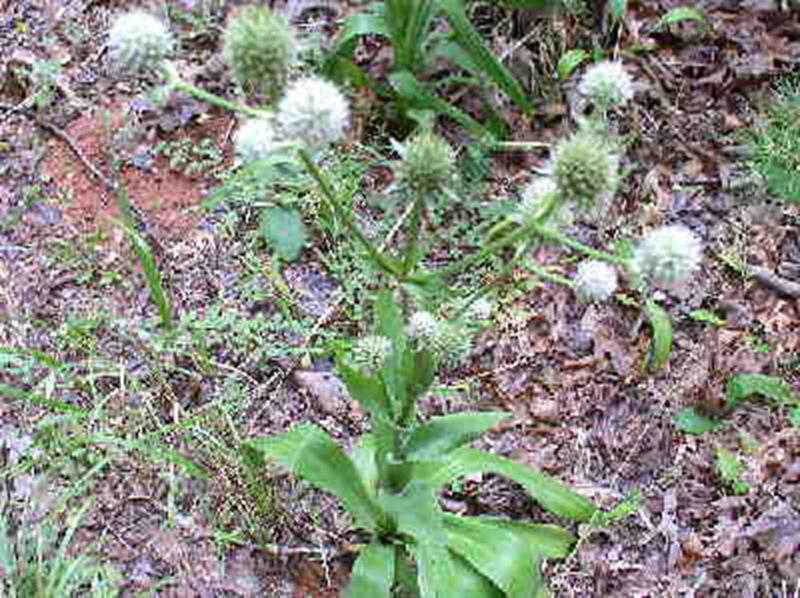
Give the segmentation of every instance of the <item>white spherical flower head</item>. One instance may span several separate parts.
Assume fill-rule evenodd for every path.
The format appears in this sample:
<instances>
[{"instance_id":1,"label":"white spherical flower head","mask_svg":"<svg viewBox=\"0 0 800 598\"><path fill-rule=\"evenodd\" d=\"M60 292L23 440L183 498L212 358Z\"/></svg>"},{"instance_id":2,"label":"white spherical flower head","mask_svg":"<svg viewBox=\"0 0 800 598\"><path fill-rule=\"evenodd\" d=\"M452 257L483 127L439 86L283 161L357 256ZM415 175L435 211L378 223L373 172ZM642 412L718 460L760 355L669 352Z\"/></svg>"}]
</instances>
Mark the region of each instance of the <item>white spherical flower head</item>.
<instances>
[{"instance_id":1,"label":"white spherical flower head","mask_svg":"<svg viewBox=\"0 0 800 598\"><path fill-rule=\"evenodd\" d=\"M611 297L618 287L618 279L616 270L610 265L604 262L596 260L585 260L579 264L574 281L574 289L579 300L583 302L604 301Z\"/></svg>"},{"instance_id":2,"label":"white spherical flower head","mask_svg":"<svg viewBox=\"0 0 800 598\"><path fill-rule=\"evenodd\" d=\"M320 150L332 143L342 139L349 120L349 107L346 99L336 86L329 82L317 77L309 77L294 82L289 88L278 106L277 121L285 138L295 140L304 145L312 152Z\"/></svg>"},{"instance_id":3,"label":"white spherical flower head","mask_svg":"<svg viewBox=\"0 0 800 598\"><path fill-rule=\"evenodd\" d=\"M538 177L528 184L522 192L522 199L513 218L522 225L530 222L538 216L543 205L547 202L549 197L558 191L555 181L552 177Z\"/></svg>"},{"instance_id":4,"label":"white spherical flower head","mask_svg":"<svg viewBox=\"0 0 800 598\"><path fill-rule=\"evenodd\" d=\"M284 146L276 131L272 118L265 116L248 119L241 126L234 136L234 145L237 156L245 163L266 159L277 150Z\"/></svg>"},{"instance_id":5,"label":"white spherical flower head","mask_svg":"<svg viewBox=\"0 0 800 598\"><path fill-rule=\"evenodd\" d=\"M699 269L702 259L702 243L688 228L678 225L660 227L647 235L635 250L632 262L633 271L649 283L665 289L674 288L684 283Z\"/></svg>"},{"instance_id":6,"label":"white spherical flower head","mask_svg":"<svg viewBox=\"0 0 800 598\"><path fill-rule=\"evenodd\" d=\"M467 309L465 315L469 320L478 321L485 321L491 319L494 309L494 307L491 301L485 297L481 297L474 301Z\"/></svg>"},{"instance_id":7,"label":"white spherical flower head","mask_svg":"<svg viewBox=\"0 0 800 598\"><path fill-rule=\"evenodd\" d=\"M580 93L602 107L620 106L625 104L633 98L634 92L632 79L625 69L621 62L604 61L591 66L585 74L578 87Z\"/></svg>"},{"instance_id":8,"label":"white spherical flower head","mask_svg":"<svg viewBox=\"0 0 800 598\"><path fill-rule=\"evenodd\" d=\"M109 32L109 49L112 60L126 70L133 71L142 71L153 68L157 68L173 52L173 42L171 34L164 23L156 17L143 11L135 11L120 16L116 21Z\"/></svg>"},{"instance_id":9,"label":"white spherical flower head","mask_svg":"<svg viewBox=\"0 0 800 598\"><path fill-rule=\"evenodd\" d=\"M407 329L407 335L412 339L420 341L429 341L438 336L440 332L441 325L437 318L427 311L417 311L410 317Z\"/></svg>"}]
</instances>

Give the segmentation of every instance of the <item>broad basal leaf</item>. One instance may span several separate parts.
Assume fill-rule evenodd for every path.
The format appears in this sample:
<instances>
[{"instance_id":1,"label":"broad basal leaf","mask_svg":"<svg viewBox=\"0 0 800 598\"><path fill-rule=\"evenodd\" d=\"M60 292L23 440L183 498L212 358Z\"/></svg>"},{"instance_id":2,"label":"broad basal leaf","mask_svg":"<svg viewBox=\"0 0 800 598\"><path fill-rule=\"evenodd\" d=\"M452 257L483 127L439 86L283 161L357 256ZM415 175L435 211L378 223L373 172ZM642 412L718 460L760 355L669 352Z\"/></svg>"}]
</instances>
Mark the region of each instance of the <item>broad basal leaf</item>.
<instances>
[{"instance_id":1,"label":"broad basal leaf","mask_svg":"<svg viewBox=\"0 0 800 598\"><path fill-rule=\"evenodd\" d=\"M481 413L460 413L431 418L428 422L415 428L408 440L406 446L407 458L412 461L436 459L477 438L510 414L499 412L483 412Z\"/></svg>"},{"instance_id":2,"label":"broad basal leaf","mask_svg":"<svg viewBox=\"0 0 800 598\"><path fill-rule=\"evenodd\" d=\"M350 580L344 594L345 598L392 598L392 588L395 576L394 568L396 555L396 550L394 546L381 543L376 541L368 545L361 550L353 568Z\"/></svg>"},{"instance_id":3,"label":"broad basal leaf","mask_svg":"<svg viewBox=\"0 0 800 598\"><path fill-rule=\"evenodd\" d=\"M461 476L475 473L490 472L505 476L521 484L531 496L547 510L557 515L580 521L589 521L597 511L597 507L589 500L579 495L560 482L532 468L499 456L465 447L455 451L443 460L444 465L431 473L428 479L437 488L450 483Z\"/></svg>"},{"instance_id":4,"label":"broad basal leaf","mask_svg":"<svg viewBox=\"0 0 800 598\"><path fill-rule=\"evenodd\" d=\"M494 525L503 529L509 530L528 543L534 552L540 557L557 559L566 558L571 552L576 542L576 538L571 533L559 526L550 524L537 524L524 521L512 520L500 517L479 516L476 520L489 525Z\"/></svg>"},{"instance_id":5,"label":"broad basal leaf","mask_svg":"<svg viewBox=\"0 0 800 598\"><path fill-rule=\"evenodd\" d=\"M541 579L537 574L540 564L540 559L526 539L503 527L486 523L477 518L468 518L452 515L444 515L449 548L463 558L481 574L491 580L494 585L501 589L508 598L529 598L536 587L541 584Z\"/></svg>"},{"instance_id":6,"label":"broad basal leaf","mask_svg":"<svg viewBox=\"0 0 800 598\"><path fill-rule=\"evenodd\" d=\"M690 406L682 410L673 417L673 422L679 430L687 433L699 435L715 430L724 424L720 421L710 417L702 415Z\"/></svg>"},{"instance_id":7,"label":"broad basal leaf","mask_svg":"<svg viewBox=\"0 0 800 598\"><path fill-rule=\"evenodd\" d=\"M287 432L273 436L248 441L244 445L249 454L257 461L263 461L264 456L273 459L321 489L335 494L354 517L359 525L373 530L384 521L384 516L380 508L370 495L358 471L352 461L336 443L322 430L312 424L303 424Z\"/></svg>"},{"instance_id":8,"label":"broad basal leaf","mask_svg":"<svg viewBox=\"0 0 800 598\"><path fill-rule=\"evenodd\" d=\"M281 258L290 261L297 259L307 240L307 230L299 213L295 210L279 207L271 207L265 209L262 216L261 231L266 241Z\"/></svg>"}]
</instances>

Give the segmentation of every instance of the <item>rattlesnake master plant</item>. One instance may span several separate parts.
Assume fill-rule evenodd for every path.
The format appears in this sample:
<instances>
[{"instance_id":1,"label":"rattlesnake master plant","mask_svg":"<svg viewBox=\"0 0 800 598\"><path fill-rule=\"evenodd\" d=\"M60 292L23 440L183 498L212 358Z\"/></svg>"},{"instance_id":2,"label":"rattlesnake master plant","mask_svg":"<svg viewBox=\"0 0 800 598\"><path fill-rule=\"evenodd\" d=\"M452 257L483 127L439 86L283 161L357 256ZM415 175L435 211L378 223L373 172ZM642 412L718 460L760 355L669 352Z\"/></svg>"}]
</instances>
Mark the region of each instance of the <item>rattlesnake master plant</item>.
<instances>
[{"instance_id":1,"label":"rattlesnake master plant","mask_svg":"<svg viewBox=\"0 0 800 598\"><path fill-rule=\"evenodd\" d=\"M278 150L285 146L277 131L271 114L266 114L261 117L252 118L245 120L234 135L234 145L236 154L243 163L265 160Z\"/></svg>"},{"instance_id":2,"label":"rattlesnake master plant","mask_svg":"<svg viewBox=\"0 0 800 598\"><path fill-rule=\"evenodd\" d=\"M362 436L348 454L327 433L313 425L300 425L283 434L250 440L243 447L244 456L257 466L269 459L283 465L321 489L334 493L352 516L354 525L366 532L366 543L361 546L344 596L351 598L391 598L397 596L495 598L517 598L548 595L540 569L544 558L564 558L571 550L576 538L561 527L488 516L464 517L443 511L438 497L441 489L464 475L494 472L518 482L544 508L557 516L577 521L588 521L598 512L594 504L539 471L499 456L467 447L469 443L503 420L507 414L491 412L450 414L422 420L417 413L417 402L431 389L436 369L436 358L424 343L414 343L405 332L417 330L426 336L441 324L432 315L419 313L406 323L390 292L381 293L375 305L376 329L372 339L380 339L380 366L374 360L367 369L350 367L351 358L340 358L338 370L351 395L371 417L371 432Z\"/></svg>"},{"instance_id":3,"label":"rattlesnake master plant","mask_svg":"<svg viewBox=\"0 0 800 598\"><path fill-rule=\"evenodd\" d=\"M265 6L247 6L231 17L224 32L223 45L223 56L231 68L235 80L244 88L263 94L273 100L281 95L286 85L291 67L296 57L296 44L290 26L283 17L274 13Z\"/></svg>"},{"instance_id":4,"label":"rattlesnake master plant","mask_svg":"<svg viewBox=\"0 0 800 598\"><path fill-rule=\"evenodd\" d=\"M141 72L158 69L173 52L174 46L172 36L167 27L160 19L146 12L137 10L118 17L109 32L108 46L111 58L121 70L129 72Z\"/></svg>"}]
</instances>

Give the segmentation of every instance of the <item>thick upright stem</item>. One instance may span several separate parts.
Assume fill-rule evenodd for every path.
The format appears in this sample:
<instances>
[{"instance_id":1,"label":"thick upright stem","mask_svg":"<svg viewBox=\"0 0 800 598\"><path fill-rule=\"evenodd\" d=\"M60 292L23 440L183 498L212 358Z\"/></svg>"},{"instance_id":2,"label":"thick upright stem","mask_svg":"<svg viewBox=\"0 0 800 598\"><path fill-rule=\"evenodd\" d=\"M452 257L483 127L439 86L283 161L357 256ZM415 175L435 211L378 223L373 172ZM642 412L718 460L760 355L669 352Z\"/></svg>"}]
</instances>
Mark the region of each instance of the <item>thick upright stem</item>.
<instances>
[{"instance_id":1,"label":"thick upright stem","mask_svg":"<svg viewBox=\"0 0 800 598\"><path fill-rule=\"evenodd\" d=\"M362 245L377 264L388 273L400 280L403 278L403 273L395 264L389 261L361 231L353 221L350 215L339 203L329 183L311 157L305 149L299 149L298 154L305 167L317 183L326 202L335 214Z\"/></svg>"}]
</instances>

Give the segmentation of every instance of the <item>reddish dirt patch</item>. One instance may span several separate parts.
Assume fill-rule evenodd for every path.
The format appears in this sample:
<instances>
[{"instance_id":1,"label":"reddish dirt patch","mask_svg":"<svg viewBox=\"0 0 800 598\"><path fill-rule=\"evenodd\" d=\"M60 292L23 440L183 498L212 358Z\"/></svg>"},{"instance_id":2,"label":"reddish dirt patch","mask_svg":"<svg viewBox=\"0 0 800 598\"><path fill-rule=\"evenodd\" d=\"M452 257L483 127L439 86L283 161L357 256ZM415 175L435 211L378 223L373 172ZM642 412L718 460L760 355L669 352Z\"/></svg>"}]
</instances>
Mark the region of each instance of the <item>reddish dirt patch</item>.
<instances>
[{"instance_id":1,"label":"reddish dirt patch","mask_svg":"<svg viewBox=\"0 0 800 598\"><path fill-rule=\"evenodd\" d=\"M204 184L202 176L191 177L170 169L167 158L156 155L146 170L127 165L121 169L121 181L126 187L132 203L143 211L146 220L159 239L180 238L194 227L200 216L199 204L201 200ZM66 219L81 231L93 232L99 229L109 232L113 227L113 220L120 217L113 194L85 166L63 140L53 138L49 143L49 150L42 166L42 174L50 178L63 194L65 201L63 212ZM96 110L82 115L70 123L64 131L87 160L108 177L111 170L109 149L114 132L124 126L124 112L118 104L109 110ZM202 124L192 124L191 129L181 129L172 137L188 136L196 142L203 138L212 138L221 147L226 144L231 122L230 116L214 115L206 118ZM230 160L230 152L225 152L226 160Z\"/></svg>"}]
</instances>

